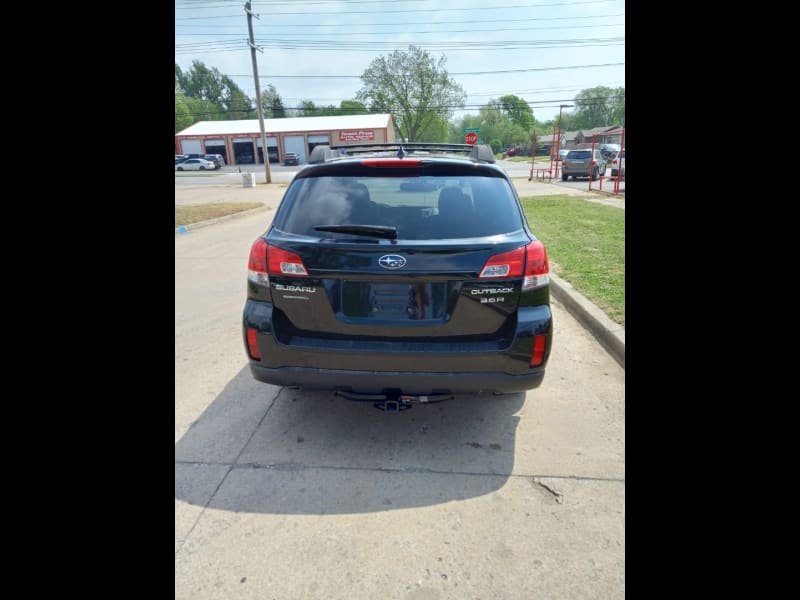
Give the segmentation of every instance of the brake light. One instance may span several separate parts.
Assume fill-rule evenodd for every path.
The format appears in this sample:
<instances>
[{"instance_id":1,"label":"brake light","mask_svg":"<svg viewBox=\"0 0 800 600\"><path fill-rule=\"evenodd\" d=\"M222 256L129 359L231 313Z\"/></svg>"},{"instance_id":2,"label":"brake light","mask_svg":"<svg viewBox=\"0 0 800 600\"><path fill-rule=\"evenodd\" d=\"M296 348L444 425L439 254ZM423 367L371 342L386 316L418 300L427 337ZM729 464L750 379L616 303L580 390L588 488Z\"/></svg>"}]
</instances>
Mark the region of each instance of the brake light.
<instances>
[{"instance_id":1,"label":"brake light","mask_svg":"<svg viewBox=\"0 0 800 600\"><path fill-rule=\"evenodd\" d=\"M487 261L480 273L479 278L510 278L524 276L522 291L540 287L549 283L549 264L545 247L539 240L531 242L527 245L508 252L492 256Z\"/></svg>"},{"instance_id":2,"label":"brake light","mask_svg":"<svg viewBox=\"0 0 800 600\"><path fill-rule=\"evenodd\" d=\"M523 291L540 287L549 284L549 262L544 244L537 240L530 243L526 246L525 276L522 287Z\"/></svg>"},{"instance_id":3,"label":"brake light","mask_svg":"<svg viewBox=\"0 0 800 600\"><path fill-rule=\"evenodd\" d=\"M372 167L407 168L418 168L421 162L420 159L369 159L367 160L362 160L361 163L363 166Z\"/></svg>"},{"instance_id":4,"label":"brake light","mask_svg":"<svg viewBox=\"0 0 800 600\"><path fill-rule=\"evenodd\" d=\"M257 333L256 329L252 328L247 328L246 331L248 350L251 358L255 360L260 360L261 358L257 343Z\"/></svg>"},{"instance_id":5,"label":"brake light","mask_svg":"<svg viewBox=\"0 0 800 600\"><path fill-rule=\"evenodd\" d=\"M254 283L265 285L269 284L267 263L268 245L262 238L258 238L251 247L248 266L248 280Z\"/></svg>"},{"instance_id":6,"label":"brake light","mask_svg":"<svg viewBox=\"0 0 800 600\"><path fill-rule=\"evenodd\" d=\"M478 278L518 277L523 274L525 255L525 247L521 247L511 251L493 256L488 259Z\"/></svg>"},{"instance_id":7,"label":"brake light","mask_svg":"<svg viewBox=\"0 0 800 600\"><path fill-rule=\"evenodd\" d=\"M248 267L248 279L252 282L263 285L269 285L269 275L289 275L297 277L309 275L300 257L296 254L267 244L263 239L259 238L253 244L251 248Z\"/></svg>"},{"instance_id":8,"label":"brake light","mask_svg":"<svg viewBox=\"0 0 800 600\"><path fill-rule=\"evenodd\" d=\"M302 260L297 254L272 246L268 246L268 261L269 273L275 275L309 276Z\"/></svg>"},{"instance_id":9,"label":"brake light","mask_svg":"<svg viewBox=\"0 0 800 600\"><path fill-rule=\"evenodd\" d=\"M542 363L544 356L546 337L545 335L538 335L534 337L534 341L530 364L531 367L535 367L540 365Z\"/></svg>"}]
</instances>

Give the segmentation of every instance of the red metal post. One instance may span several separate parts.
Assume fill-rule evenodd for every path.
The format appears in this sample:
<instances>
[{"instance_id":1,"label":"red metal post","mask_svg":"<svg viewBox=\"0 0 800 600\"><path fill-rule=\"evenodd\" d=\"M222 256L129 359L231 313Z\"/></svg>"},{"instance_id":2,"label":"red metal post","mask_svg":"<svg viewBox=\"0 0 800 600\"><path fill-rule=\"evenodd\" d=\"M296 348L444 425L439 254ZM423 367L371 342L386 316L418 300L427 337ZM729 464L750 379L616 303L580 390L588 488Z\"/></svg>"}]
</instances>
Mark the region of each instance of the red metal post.
<instances>
[{"instance_id":1,"label":"red metal post","mask_svg":"<svg viewBox=\"0 0 800 600\"><path fill-rule=\"evenodd\" d=\"M596 135L597 134L593 135L591 153L589 168L589 184L588 191L592 191L592 174L594 163L594 155L595 139Z\"/></svg>"},{"instance_id":2,"label":"red metal post","mask_svg":"<svg viewBox=\"0 0 800 600\"><path fill-rule=\"evenodd\" d=\"M624 151L625 147L625 128L623 127L622 131L620 148L621 147L618 157L619 162L618 167L618 172L616 178L615 177L614 193L617 194L619 193L619 187L621 178L622 168L622 155Z\"/></svg>"},{"instance_id":3,"label":"red metal post","mask_svg":"<svg viewBox=\"0 0 800 600\"><path fill-rule=\"evenodd\" d=\"M532 147L531 168L529 177L529 181L531 181L533 177L534 171L534 166L536 146L536 141L535 126L533 130L532 143L533 143Z\"/></svg>"}]
</instances>

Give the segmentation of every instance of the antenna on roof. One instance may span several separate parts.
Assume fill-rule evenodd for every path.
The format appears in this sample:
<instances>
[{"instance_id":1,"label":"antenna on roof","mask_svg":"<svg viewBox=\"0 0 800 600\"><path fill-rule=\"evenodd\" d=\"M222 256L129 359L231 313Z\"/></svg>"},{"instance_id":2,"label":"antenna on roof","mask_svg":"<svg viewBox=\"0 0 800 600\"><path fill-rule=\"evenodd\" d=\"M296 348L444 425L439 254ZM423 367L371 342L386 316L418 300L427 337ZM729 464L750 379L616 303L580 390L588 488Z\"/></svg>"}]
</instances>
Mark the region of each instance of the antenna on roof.
<instances>
[{"instance_id":1,"label":"antenna on roof","mask_svg":"<svg viewBox=\"0 0 800 600\"><path fill-rule=\"evenodd\" d=\"M397 153L398 158L403 159L406 154L402 145L401 143L399 146L398 155Z\"/></svg>"}]
</instances>

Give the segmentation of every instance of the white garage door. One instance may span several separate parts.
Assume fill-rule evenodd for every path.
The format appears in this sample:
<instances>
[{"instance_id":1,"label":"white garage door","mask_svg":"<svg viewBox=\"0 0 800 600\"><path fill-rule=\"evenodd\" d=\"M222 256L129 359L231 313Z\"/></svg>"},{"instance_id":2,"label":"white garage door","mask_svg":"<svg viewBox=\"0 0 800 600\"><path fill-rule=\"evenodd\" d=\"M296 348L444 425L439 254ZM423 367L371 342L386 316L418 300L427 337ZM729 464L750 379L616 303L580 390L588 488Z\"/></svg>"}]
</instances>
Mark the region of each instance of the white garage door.
<instances>
[{"instance_id":1,"label":"white garage door","mask_svg":"<svg viewBox=\"0 0 800 600\"><path fill-rule=\"evenodd\" d=\"M284 153L292 152L298 154L300 163L302 164L306 163L306 157L304 136L284 136Z\"/></svg>"},{"instance_id":2,"label":"white garage door","mask_svg":"<svg viewBox=\"0 0 800 600\"><path fill-rule=\"evenodd\" d=\"M309 144L329 144L329 135L309 135L308 140Z\"/></svg>"},{"instance_id":3,"label":"white garage door","mask_svg":"<svg viewBox=\"0 0 800 600\"><path fill-rule=\"evenodd\" d=\"M181 140L181 148L183 154L198 154L202 153L200 140Z\"/></svg>"}]
</instances>

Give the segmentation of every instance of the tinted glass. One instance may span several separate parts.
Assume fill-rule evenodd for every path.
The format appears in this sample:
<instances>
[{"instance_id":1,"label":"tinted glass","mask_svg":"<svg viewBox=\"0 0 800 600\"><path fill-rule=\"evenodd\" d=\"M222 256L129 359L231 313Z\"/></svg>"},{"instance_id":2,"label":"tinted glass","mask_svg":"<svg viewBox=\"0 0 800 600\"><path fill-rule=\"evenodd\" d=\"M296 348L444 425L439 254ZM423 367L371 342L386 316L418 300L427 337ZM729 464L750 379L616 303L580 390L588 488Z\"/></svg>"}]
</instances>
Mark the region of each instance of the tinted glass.
<instances>
[{"instance_id":1,"label":"tinted glass","mask_svg":"<svg viewBox=\"0 0 800 600\"><path fill-rule=\"evenodd\" d=\"M275 219L275 226L284 232L315 237L331 237L354 238L344 234L314 231L315 226L352 224L359 225L380 225L397 227L398 239L416 240L454 239L497 235L514 232L523 228L522 215L509 183L503 178L475 176L365 177L326 177L299 178L293 182Z\"/></svg>"},{"instance_id":2,"label":"tinted glass","mask_svg":"<svg viewBox=\"0 0 800 600\"><path fill-rule=\"evenodd\" d=\"M591 154L592 154L590 150L571 150L567 155L567 159L587 159L591 158Z\"/></svg>"}]
</instances>

